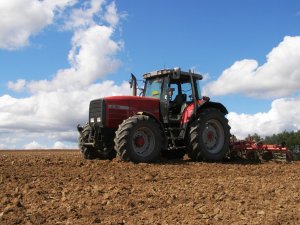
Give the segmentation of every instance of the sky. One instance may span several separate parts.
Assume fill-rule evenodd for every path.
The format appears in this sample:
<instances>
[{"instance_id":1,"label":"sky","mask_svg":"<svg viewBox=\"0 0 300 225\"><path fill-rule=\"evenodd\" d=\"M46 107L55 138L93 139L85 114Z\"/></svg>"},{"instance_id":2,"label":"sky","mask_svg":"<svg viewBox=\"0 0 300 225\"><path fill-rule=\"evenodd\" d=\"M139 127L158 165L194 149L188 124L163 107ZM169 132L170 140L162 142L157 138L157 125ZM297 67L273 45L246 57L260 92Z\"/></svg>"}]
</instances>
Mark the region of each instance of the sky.
<instances>
[{"instance_id":1,"label":"sky","mask_svg":"<svg viewBox=\"0 0 300 225\"><path fill-rule=\"evenodd\" d=\"M0 149L77 148L77 124L84 124L88 119L88 108L90 100L111 95L127 95L131 93L128 83L131 72L141 79L143 73L159 69L179 67L183 70L191 69L204 75L202 83L202 94L210 97L212 101L222 102L227 108L231 132L239 138L256 133L263 137L285 131L300 130L300 0L229 0L225 1L209 0L162 1L158 0L145 1L123 0L13 0L0 2Z\"/></svg>"}]
</instances>

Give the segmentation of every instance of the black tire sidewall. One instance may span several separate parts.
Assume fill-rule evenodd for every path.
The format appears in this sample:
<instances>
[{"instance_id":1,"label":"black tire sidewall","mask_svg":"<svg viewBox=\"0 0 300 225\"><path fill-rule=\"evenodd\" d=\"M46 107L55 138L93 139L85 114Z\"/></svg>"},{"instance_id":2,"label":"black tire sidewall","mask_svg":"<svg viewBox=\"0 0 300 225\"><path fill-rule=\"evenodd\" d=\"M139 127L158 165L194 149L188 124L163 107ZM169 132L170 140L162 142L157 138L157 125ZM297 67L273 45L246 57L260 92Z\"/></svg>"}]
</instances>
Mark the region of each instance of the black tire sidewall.
<instances>
[{"instance_id":1,"label":"black tire sidewall","mask_svg":"<svg viewBox=\"0 0 300 225\"><path fill-rule=\"evenodd\" d=\"M128 153L131 161L136 162L151 162L157 160L161 152L161 137L159 127L157 126L155 121L147 116L136 116L138 117L137 122L133 124L132 129L130 129L129 134L127 140ZM152 152L148 155L144 157L137 154L134 150L134 146L132 146L132 141L136 132L140 129L145 127L152 131L152 133L155 140L154 141L154 146Z\"/></svg>"},{"instance_id":2,"label":"black tire sidewall","mask_svg":"<svg viewBox=\"0 0 300 225\"><path fill-rule=\"evenodd\" d=\"M200 114L200 116L198 120L198 130L197 128L198 136L198 140L201 153L201 156L204 161L219 161L223 159L226 155L229 149L230 134L229 130L228 121L220 111L216 109L204 109ZM212 120L210 119L214 119L218 121L221 125L223 129L224 141L222 148L216 153L212 153L208 150L207 149L202 137L203 132L206 126L207 121Z\"/></svg>"},{"instance_id":3,"label":"black tire sidewall","mask_svg":"<svg viewBox=\"0 0 300 225\"><path fill-rule=\"evenodd\" d=\"M90 133L92 129L88 123L87 122L83 128L82 133L79 137L78 140L80 152L81 152L85 159L91 159L89 160L98 159L102 159L106 160L107 159L111 160L116 157L116 153L113 146L113 141L107 140L106 143L107 150L105 151L96 148L83 146L83 143L87 141Z\"/></svg>"}]
</instances>

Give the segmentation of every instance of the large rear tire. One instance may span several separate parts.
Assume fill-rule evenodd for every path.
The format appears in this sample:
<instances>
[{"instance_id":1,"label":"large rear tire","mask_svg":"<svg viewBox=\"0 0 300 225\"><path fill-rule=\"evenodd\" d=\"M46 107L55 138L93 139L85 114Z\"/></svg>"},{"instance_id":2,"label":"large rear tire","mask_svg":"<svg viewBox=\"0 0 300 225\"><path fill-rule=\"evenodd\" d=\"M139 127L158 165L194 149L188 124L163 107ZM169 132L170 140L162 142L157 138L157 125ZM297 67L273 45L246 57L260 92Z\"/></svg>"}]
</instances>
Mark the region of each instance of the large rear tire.
<instances>
[{"instance_id":1,"label":"large rear tire","mask_svg":"<svg viewBox=\"0 0 300 225\"><path fill-rule=\"evenodd\" d=\"M229 149L230 133L230 128L228 122L223 113L218 110L214 108L207 108L200 112L198 118L191 123L189 131L188 144L188 155L192 160L199 161L206 161L211 162L220 161L224 159Z\"/></svg>"},{"instance_id":2,"label":"large rear tire","mask_svg":"<svg viewBox=\"0 0 300 225\"><path fill-rule=\"evenodd\" d=\"M144 115L135 115L123 121L123 123L119 125L114 142L115 142L115 148L119 157L124 161L143 162L152 162L158 159L161 153L162 144L162 140L163 134L156 121L148 116Z\"/></svg>"},{"instance_id":3,"label":"large rear tire","mask_svg":"<svg viewBox=\"0 0 300 225\"><path fill-rule=\"evenodd\" d=\"M82 132L78 139L79 147L80 150L85 159L91 159L89 160L98 159L108 159L110 160L116 157L116 151L114 150L113 141L113 137L108 137L103 146L97 148L84 146L84 143L89 142L89 138L90 134L92 131L92 129L88 123L87 122L83 128Z\"/></svg>"}]
</instances>

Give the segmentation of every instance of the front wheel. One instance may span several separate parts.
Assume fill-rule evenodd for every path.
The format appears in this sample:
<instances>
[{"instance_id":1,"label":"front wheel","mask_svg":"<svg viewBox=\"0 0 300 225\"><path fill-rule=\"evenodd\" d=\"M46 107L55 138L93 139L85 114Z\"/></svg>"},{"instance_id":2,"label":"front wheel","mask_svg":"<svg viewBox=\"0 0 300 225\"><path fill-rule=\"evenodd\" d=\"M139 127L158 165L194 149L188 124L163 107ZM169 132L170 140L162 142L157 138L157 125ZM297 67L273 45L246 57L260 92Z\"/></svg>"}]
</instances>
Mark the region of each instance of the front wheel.
<instances>
[{"instance_id":1,"label":"front wheel","mask_svg":"<svg viewBox=\"0 0 300 225\"><path fill-rule=\"evenodd\" d=\"M123 123L119 125L114 142L115 142L115 148L119 156L123 161L143 162L150 162L154 161L158 159L161 153L162 142L162 138L163 134L156 121L148 116L144 115L135 115L123 121Z\"/></svg>"},{"instance_id":2,"label":"front wheel","mask_svg":"<svg viewBox=\"0 0 300 225\"><path fill-rule=\"evenodd\" d=\"M228 120L225 118L223 113L216 109L212 108L208 108L200 112L197 119L191 123L189 131L188 144L188 155L192 160L201 161L220 161L224 159L229 149L230 133L230 128L228 124Z\"/></svg>"},{"instance_id":3,"label":"front wheel","mask_svg":"<svg viewBox=\"0 0 300 225\"><path fill-rule=\"evenodd\" d=\"M90 142L89 137L92 131L92 129L88 123L86 123L84 127L83 127L80 135L78 139L79 148L81 152L85 159L91 159L89 160L98 159L107 159L111 160L116 157L116 153L113 146L113 142L111 137L106 138L106 141L102 145L97 147L85 146L84 143ZM105 135L108 136L110 135Z\"/></svg>"}]
</instances>

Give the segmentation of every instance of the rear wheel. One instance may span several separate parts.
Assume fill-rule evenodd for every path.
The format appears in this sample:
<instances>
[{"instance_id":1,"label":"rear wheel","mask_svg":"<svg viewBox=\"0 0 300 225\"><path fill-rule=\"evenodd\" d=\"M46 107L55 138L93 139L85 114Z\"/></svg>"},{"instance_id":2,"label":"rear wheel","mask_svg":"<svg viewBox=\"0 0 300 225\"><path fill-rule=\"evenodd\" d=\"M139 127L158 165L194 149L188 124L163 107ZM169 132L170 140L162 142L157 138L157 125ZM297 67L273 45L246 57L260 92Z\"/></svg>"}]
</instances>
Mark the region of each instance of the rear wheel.
<instances>
[{"instance_id":1,"label":"rear wheel","mask_svg":"<svg viewBox=\"0 0 300 225\"><path fill-rule=\"evenodd\" d=\"M199 117L191 123L189 131L188 151L188 155L192 160L201 161L219 161L224 159L229 149L229 145L230 135L228 121L220 111L216 109L212 108L208 108L199 113Z\"/></svg>"},{"instance_id":2,"label":"rear wheel","mask_svg":"<svg viewBox=\"0 0 300 225\"><path fill-rule=\"evenodd\" d=\"M115 148L117 152L119 157L124 161L143 162L151 162L157 160L160 156L162 144L162 132L155 120L145 115L135 115L125 120L120 124L114 141L115 143Z\"/></svg>"}]
</instances>

